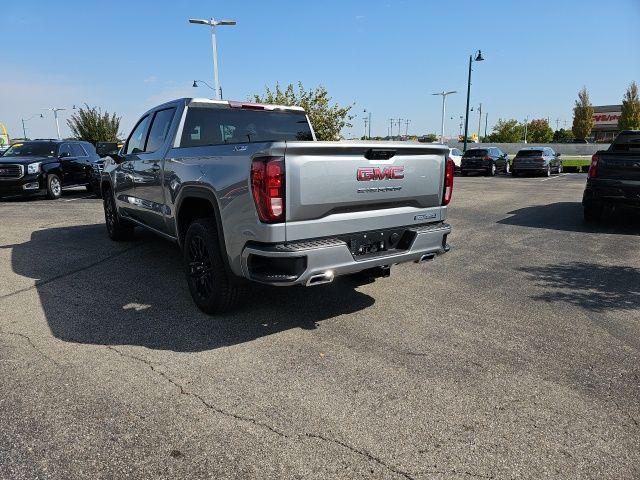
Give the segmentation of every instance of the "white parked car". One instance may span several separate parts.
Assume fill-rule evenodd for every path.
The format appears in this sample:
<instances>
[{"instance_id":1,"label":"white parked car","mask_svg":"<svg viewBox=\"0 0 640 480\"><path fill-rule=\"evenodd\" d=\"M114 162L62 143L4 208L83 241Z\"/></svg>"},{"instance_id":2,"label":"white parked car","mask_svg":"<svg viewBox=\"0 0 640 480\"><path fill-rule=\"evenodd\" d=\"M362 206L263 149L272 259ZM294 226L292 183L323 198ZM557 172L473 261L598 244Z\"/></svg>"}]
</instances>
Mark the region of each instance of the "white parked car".
<instances>
[{"instance_id":1,"label":"white parked car","mask_svg":"<svg viewBox=\"0 0 640 480\"><path fill-rule=\"evenodd\" d=\"M463 155L462 151L456 148L449 148L449 156L453 161L455 165L455 170L458 171L460 170L462 155Z\"/></svg>"}]
</instances>

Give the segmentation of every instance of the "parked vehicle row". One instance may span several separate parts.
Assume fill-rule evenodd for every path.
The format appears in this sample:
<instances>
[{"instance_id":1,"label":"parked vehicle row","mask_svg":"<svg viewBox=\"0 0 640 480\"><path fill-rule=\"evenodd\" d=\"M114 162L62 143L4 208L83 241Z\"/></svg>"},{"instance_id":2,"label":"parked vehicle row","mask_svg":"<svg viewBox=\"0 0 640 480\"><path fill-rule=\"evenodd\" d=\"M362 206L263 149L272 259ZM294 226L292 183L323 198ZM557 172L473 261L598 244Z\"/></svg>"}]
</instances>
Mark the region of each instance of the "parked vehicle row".
<instances>
[{"instance_id":1,"label":"parked vehicle row","mask_svg":"<svg viewBox=\"0 0 640 480\"><path fill-rule=\"evenodd\" d=\"M457 149L449 148L449 158L456 164L456 170L464 176L471 174L480 174L488 176L494 176L499 173L508 174L515 176L526 174L541 174L549 176L553 173L562 173L563 169L559 154L549 147L528 147L520 150L512 159L498 147L485 147L481 148L470 148L463 154Z\"/></svg>"}]
</instances>

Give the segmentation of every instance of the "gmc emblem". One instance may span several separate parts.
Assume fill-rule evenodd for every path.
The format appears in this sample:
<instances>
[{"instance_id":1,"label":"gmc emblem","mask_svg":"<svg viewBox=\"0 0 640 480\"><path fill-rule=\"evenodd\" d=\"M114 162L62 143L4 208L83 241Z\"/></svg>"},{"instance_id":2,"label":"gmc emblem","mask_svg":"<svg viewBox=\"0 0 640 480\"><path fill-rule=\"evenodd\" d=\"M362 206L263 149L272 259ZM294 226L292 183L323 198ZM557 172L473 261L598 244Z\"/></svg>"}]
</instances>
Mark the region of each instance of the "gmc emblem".
<instances>
[{"instance_id":1,"label":"gmc emblem","mask_svg":"<svg viewBox=\"0 0 640 480\"><path fill-rule=\"evenodd\" d=\"M404 179L404 166L392 166L383 168L375 167L366 167L358 168L357 173L357 181L363 181L381 180L390 179Z\"/></svg>"}]
</instances>

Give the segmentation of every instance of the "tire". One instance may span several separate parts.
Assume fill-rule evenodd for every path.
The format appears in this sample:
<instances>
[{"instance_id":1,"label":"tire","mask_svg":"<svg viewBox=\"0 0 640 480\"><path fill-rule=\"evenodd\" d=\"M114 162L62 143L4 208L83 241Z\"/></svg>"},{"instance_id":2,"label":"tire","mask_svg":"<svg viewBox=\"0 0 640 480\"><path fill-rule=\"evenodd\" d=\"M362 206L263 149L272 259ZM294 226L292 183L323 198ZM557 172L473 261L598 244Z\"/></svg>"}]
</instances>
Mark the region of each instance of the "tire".
<instances>
[{"instance_id":1,"label":"tire","mask_svg":"<svg viewBox=\"0 0 640 480\"><path fill-rule=\"evenodd\" d=\"M507 175L509 175L510 171L510 166L509 162L505 162L504 174Z\"/></svg>"},{"instance_id":2,"label":"tire","mask_svg":"<svg viewBox=\"0 0 640 480\"><path fill-rule=\"evenodd\" d=\"M602 206L598 205L585 205L583 210L585 222L590 223L594 223L602 220L602 216L603 210Z\"/></svg>"},{"instance_id":3,"label":"tire","mask_svg":"<svg viewBox=\"0 0 640 480\"><path fill-rule=\"evenodd\" d=\"M547 177L551 177L552 172L551 171L551 167L549 164L545 173L546 178Z\"/></svg>"},{"instance_id":4,"label":"tire","mask_svg":"<svg viewBox=\"0 0 640 480\"><path fill-rule=\"evenodd\" d=\"M491 177L495 176L496 172L496 167L495 163L492 162L490 169L487 171L486 176L491 176Z\"/></svg>"},{"instance_id":5,"label":"tire","mask_svg":"<svg viewBox=\"0 0 640 480\"><path fill-rule=\"evenodd\" d=\"M46 181L47 187L47 191L46 195L48 199L52 200L56 200L60 198L62 193L62 186L60 178L54 174L49 174Z\"/></svg>"},{"instance_id":6,"label":"tire","mask_svg":"<svg viewBox=\"0 0 640 480\"><path fill-rule=\"evenodd\" d=\"M558 166L558 174L564 173L563 172L563 166L564 165L560 164Z\"/></svg>"},{"instance_id":7,"label":"tire","mask_svg":"<svg viewBox=\"0 0 640 480\"><path fill-rule=\"evenodd\" d=\"M195 219L188 227L183 244L183 262L185 274L191 295L198 308L209 315L230 310L237 304L241 294L241 286L226 269L221 251L217 228L214 219L209 218Z\"/></svg>"},{"instance_id":8,"label":"tire","mask_svg":"<svg viewBox=\"0 0 640 480\"><path fill-rule=\"evenodd\" d=\"M512 169L511 174L513 177L517 177L518 175L518 174L514 169L513 171Z\"/></svg>"},{"instance_id":9,"label":"tire","mask_svg":"<svg viewBox=\"0 0 640 480\"><path fill-rule=\"evenodd\" d=\"M133 239L134 229L134 225L121 218L117 211L114 197L111 190L106 190L104 193L103 204L105 215L105 222L109 238L114 241L124 241Z\"/></svg>"}]
</instances>

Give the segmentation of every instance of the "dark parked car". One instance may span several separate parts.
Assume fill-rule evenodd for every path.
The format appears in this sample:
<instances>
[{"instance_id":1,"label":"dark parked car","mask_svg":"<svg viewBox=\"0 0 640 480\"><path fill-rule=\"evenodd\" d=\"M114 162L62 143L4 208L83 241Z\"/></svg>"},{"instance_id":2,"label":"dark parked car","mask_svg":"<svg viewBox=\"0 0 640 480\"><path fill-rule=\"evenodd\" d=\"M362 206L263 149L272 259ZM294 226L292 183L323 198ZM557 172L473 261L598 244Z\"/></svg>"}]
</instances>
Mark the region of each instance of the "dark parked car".
<instances>
[{"instance_id":1,"label":"dark parked car","mask_svg":"<svg viewBox=\"0 0 640 480\"><path fill-rule=\"evenodd\" d=\"M515 176L526 173L542 174L550 177L552 173L562 173L563 167L560 158L561 155L549 147L528 147L518 151L512 162L512 175Z\"/></svg>"},{"instance_id":2,"label":"dark parked car","mask_svg":"<svg viewBox=\"0 0 640 480\"><path fill-rule=\"evenodd\" d=\"M620 207L631 208L640 211L640 130L621 131L614 141L607 150L596 152L593 156L583 197L584 216L586 221L593 221L601 219L605 215Z\"/></svg>"},{"instance_id":3,"label":"dark parked car","mask_svg":"<svg viewBox=\"0 0 640 480\"><path fill-rule=\"evenodd\" d=\"M93 165L99 158L92 144L81 141L41 140L13 143L0 159L0 197L7 196L45 194L50 199L56 199L61 196L63 187L76 186L86 186L91 189L90 183L93 170Z\"/></svg>"},{"instance_id":4,"label":"dark parked car","mask_svg":"<svg viewBox=\"0 0 640 480\"><path fill-rule=\"evenodd\" d=\"M469 173L484 173L485 175L492 176L499 172L509 173L510 169L510 162L507 154L497 147L490 147L486 148L477 148L469 149L463 154L461 162L461 172L463 176Z\"/></svg>"}]
</instances>

